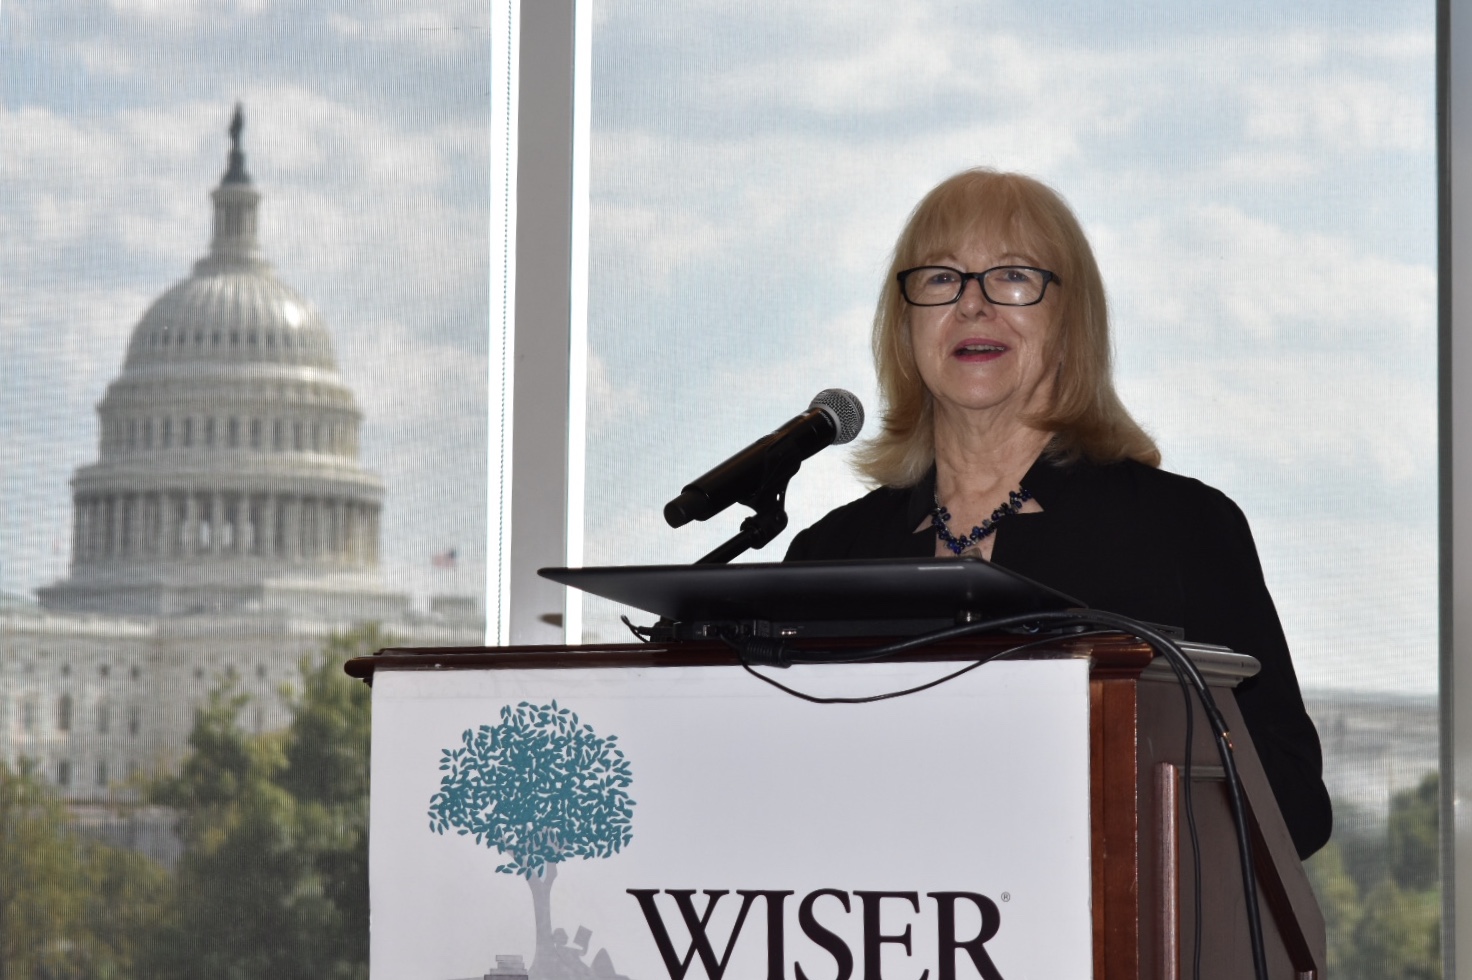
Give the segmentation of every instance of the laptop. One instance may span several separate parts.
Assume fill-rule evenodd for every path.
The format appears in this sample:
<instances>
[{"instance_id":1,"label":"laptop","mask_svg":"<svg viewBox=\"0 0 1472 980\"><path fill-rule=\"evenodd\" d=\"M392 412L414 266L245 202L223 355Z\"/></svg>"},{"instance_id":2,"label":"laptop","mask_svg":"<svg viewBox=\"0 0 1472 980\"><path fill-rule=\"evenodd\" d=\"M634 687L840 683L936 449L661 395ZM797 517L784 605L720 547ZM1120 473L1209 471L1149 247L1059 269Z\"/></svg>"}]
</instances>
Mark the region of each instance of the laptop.
<instances>
[{"instance_id":1,"label":"laptop","mask_svg":"<svg viewBox=\"0 0 1472 980\"><path fill-rule=\"evenodd\" d=\"M970 622L1017 614L1082 608L1084 603L997 565L973 557L846 561L543 568L542 577L659 617L651 638L658 640L714 638L719 635L788 637L911 636Z\"/></svg>"}]
</instances>

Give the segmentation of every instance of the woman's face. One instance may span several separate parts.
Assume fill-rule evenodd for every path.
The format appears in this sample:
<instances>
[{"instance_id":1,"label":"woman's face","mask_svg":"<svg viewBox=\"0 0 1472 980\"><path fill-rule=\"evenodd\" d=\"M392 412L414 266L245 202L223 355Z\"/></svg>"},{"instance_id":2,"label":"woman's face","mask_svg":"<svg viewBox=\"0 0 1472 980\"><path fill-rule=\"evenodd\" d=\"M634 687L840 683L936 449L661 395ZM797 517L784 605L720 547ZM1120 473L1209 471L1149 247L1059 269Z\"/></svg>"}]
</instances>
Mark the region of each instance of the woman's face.
<instances>
[{"instance_id":1,"label":"woman's face","mask_svg":"<svg viewBox=\"0 0 1472 980\"><path fill-rule=\"evenodd\" d=\"M952 305L926 307L912 306L908 309L912 347L921 378L937 402L937 411L1035 412L1049 405L1056 364L1049 362L1046 351L1056 325L1059 283L1049 284L1041 302L1030 306L995 305L986 299L977 280L967 280L960 300ZM1004 252L983 239L936 258L927 264L950 266L966 272L979 272L1005 265L1045 266L1033 257Z\"/></svg>"}]
</instances>

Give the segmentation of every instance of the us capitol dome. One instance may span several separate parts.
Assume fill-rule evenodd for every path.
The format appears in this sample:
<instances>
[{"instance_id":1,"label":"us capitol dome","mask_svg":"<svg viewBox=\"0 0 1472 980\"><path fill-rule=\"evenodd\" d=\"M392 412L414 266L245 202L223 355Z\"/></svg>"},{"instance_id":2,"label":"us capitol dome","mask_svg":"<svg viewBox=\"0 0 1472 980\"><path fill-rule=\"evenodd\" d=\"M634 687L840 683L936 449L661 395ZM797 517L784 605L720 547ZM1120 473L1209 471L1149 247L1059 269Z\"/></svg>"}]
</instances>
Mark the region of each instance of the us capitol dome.
<instances>
[{"instance_id":1,"label":"us capitol dome","mask_svg":"<svg viewBox=\"0 0 1472 980\"><path fill-rule=\"evenodd\" d=\"M176 851L171 818L139 805L135 777L174 771L186 753L195 711L225 682L251 699L238 721L259 733L284 727L292 718L283 691L300 683L299 662L320 654L330 637L371 622L388 641L414 646L479 646L485 622L474 598L431 596L428 610L414 610L409 595L386 588L379 574L380 523L386 487L358 461L362 412L338 370L331 334L310 301L277 279L257 244L259 195L247 173L237 106L226 171L212 193L213 230L209 250L186 278L157 297L133 328L120 371L98 403L98 459L78 468L72 480L73 534L69 577L37 591L37 602L0 594L0 764L41 775L67 801L77 821L165 859Z\"/></svg>"},{"instance_id":2,"label":"us capitol dome","mask_svg":"<svg viewBox=\"0 0 1472 980\"><path fill-rule=\"evenodd\" d=\"M260 254L257 240L259 195L248 174L241 146L242 116L238 107L230 128L229 166L213 192L213 234L208 254L195 263L192 274L156 299L135 326L120 373L97 407L100 423L98 461L77 469L74 480L71 578L38 592L48 609L132 615L158 615L262 609L279 606L350 618L398 616L409 600L383 591L377 580L383 483L359 464L359 432L364 416L337 370L331 335L312 304L279 280Z\"/></svg>"}]
</instances>

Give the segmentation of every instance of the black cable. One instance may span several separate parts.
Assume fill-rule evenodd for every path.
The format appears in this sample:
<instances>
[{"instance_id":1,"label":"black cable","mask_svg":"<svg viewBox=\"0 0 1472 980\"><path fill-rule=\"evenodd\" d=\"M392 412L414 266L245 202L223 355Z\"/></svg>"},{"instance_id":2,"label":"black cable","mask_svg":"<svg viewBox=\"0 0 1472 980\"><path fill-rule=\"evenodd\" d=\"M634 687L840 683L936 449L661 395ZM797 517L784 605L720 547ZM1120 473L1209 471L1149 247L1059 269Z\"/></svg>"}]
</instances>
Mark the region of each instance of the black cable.
<instances>
[{"instance_id":1,"label":"black cable","mask_svg":"<svg viewBox=\"0 0 1472 980\"><path fill-rule=\"evenodd\" d=\"M939 678L907 689L860 697L819 697L799 691L756 671L746 658L742 643L723 636L723 640L736 651L742 667L751 675L780 690L801 700L816 704L864 704L906 696L939 686L993 661L1039 646L1055 643L1059 637L1049 636L1035 639L974 660L963 667ZM803 660L791 662L806 664L818 663L837 664L865 663L872 655L860 659ZM1094 635L1107 631L1094 631L1083 635Z\"/></svg>"},{"instance_id":2,"label":"black cable","mask_svg":"<svg viewBox=\"0 0 1472 980\"><path fill-rule=\"evenodd\" d=\"M648 627L640 627L633 624L627 615L621 615L620 618L625 625L636 638L646 644L652 642L652 629Z\"/></svg>"},{"instance_id":3,"label":"black cable","mask_svg":"<svg viewBox=\"0 0 1472 980\"><path fill-rule=\"evenodd\" d=\"M816 654L794 655L779 641L762 643L761 662L777 666L799 663L859 663L872 661L946 640L1013 627L1041 628L1044 623L1065 626L1104 626L1139 638L1165 658L1185 690L1193 690L1206 713L1223 768L1236 835L1254 969L1255 980L1269 980L1249 829L1240 778L1236 768L1230 732L1203 676L1176 641L1143 622L1095 609L1021 614L949 628L879 647L859 656L838 658ZM1200 857L1191 794L1190 734L1195 727L1187 693L1188 753L1183 771L1188 827L1192 840L1197 914L1194 964L1199 976L1200 938ZM981 659L952 674L914 689L861 699L817 699L793 690L753 670L739 641L723 638L737 648L743 667L752 675L792 695L819 703L861 703L895 697L936 686L1013 650ZM1020 647L1055 641L1068 637L1051 635Z\"/></svg>"},{"instance_id":4,"label":"black cable","mask_svg":"<svg viewBox=\"0 0 1472 980\"><path fill-rule=\"evenodd\" d=\"M1194 712L1190 687L1175 664L1170 663L1182 691L1185 720L1184 759L1182 770L1182 805L1185 815L1192 858L1193 880L1193 941L1192 974L1193 980L1200 980L1202 939L1203 935L1201 853L1197 825L1195 817L1192 767L1194 755Z\"/></svg>"}]
</instances>

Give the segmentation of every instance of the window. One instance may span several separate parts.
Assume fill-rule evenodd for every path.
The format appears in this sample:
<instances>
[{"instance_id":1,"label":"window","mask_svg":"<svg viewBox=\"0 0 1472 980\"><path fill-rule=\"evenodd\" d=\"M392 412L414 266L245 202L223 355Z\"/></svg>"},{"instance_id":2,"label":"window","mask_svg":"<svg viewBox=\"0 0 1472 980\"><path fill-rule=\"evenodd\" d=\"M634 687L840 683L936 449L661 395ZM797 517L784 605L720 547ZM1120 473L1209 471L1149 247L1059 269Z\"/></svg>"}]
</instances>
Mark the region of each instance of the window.
<instances>
[{"instance_id":1,"label":"window","mask_svg":"<svg viewBox=\"0 0 1472 980\"><path fill-rule=\"evenodd\" d=\"M1324 726L1329 788L1340 804L1339 841L1385 852L1390 800L1435 771L1438 661L1436 6L1428 2L1261 18L1239 5L1194 5L1169 22L1113 7L1107 23L1056 4L1029 8L1027 29L999 38L995 25L960 21L901 41L883 19L857 23L843 3L752 4L726 16L638 1L600 6L593 44L589 209L585 489L581 559L586 565L691 561L736 531L742 508L673 532L660 526L659 509L683 484L800 410L812 393L832 385L854 390L879 421L866 336L888 249L919 194L949 174L976 164L1034 173L1064 193L1090 234L1109 291L1120 396L1162 445L1166 467L1220 487L1247 512L1308 700ZM788 488L789 531L753 559L778 560L793 532L864 490L836 449L810 459ZM653 405L719 404L719 423L673 417L661 432L667 455L646 441ZM1405 288L1382 309L1349 283L1389 268ZM584 603L584 637L604 641L619 636L614 608ZM1006 48L1032 73L1028 79L966 56ZM1362 356L1387 320L1399 324L1393 357ZM1365 548L1346 529L1374 524L1399 547ZM1283 302L1242 302L1243 278L1261 282ZM1377 725L1354 729L1354 691L1370 699ZM1377 133L1348 123L1355 112L1385 119ZM634 215L656 215L667 235L650 236ZM1388 530L1374 514L1383 500L1397 500ZM741 200L771 207L770 221L754 220ZM1381 201L1379 216L1334 201ZM642 461L637 480L620 474L632 452ZM702 39L678 46L648 43L656 36ZM1309 264L1337 270L1326 278L1299 275ZM1291 157L1304 171L1291 179L1276 165ZM1336 718L1348 718L1350 737L1335 741ZM1360 377L1376 394L1352 400Z\"/></svg>"},{"instance_id":2,"label":"window","mask_svg":"<svg viewBox=\"0 0 1472 980\"><path fill-rule=\"evenodd\" d=\"M69 694L63 694L57 702L56 723L56 730L62 732L69 732L72 726L73 706L73 697Z\"/></svg>"},{"instance_id":3,"label":"window","mask_svg":"<svg viewBox=\"0 0 1472 980\"><path fill-rule=\"evenodd\" d=\"M57 771L56 782L59 787L66 788L70 787L72 780L72 764L70 759L60 759L57 764Z\"/></svg>"},{"instance_id":4,"label":"window","mask_svg":"<svg viewBox=\"0 0 1472 980\"><path fill-rule=\"evenodd\" d=\"M111 706L106 700L99 702L97 709L97 733L103 735L109 734L111 725Z\"/></svg>"}]
</instances>

